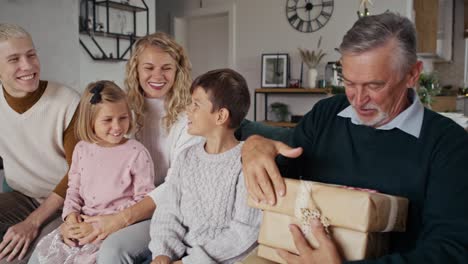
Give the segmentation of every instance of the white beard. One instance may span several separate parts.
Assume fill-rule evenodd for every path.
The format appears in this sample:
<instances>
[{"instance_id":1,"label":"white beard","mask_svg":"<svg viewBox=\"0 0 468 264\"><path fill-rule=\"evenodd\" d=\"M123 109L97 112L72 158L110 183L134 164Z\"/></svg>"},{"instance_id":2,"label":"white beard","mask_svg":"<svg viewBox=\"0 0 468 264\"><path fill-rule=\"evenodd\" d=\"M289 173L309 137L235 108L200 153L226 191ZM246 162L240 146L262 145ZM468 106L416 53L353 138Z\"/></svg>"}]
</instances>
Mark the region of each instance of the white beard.
<instances>
[{"instance_id":1,"label":"white beard","mask_svg":"<svg viewBox=\"0 0 468 264\"><path fill-rule=\"evenodd\" d=\"M370 120L366 121L361 120L361 119L358 114L357 117L363 125L367 126L374 127L379 124L383 121L389 116L388 113L385 112L380 109L377 105L370 103L363 108L368 109L377 110L377 116ZM357 113L356 109L352 103L352 106L354 109L356 113Z\"/></svg>"}]
</instances>

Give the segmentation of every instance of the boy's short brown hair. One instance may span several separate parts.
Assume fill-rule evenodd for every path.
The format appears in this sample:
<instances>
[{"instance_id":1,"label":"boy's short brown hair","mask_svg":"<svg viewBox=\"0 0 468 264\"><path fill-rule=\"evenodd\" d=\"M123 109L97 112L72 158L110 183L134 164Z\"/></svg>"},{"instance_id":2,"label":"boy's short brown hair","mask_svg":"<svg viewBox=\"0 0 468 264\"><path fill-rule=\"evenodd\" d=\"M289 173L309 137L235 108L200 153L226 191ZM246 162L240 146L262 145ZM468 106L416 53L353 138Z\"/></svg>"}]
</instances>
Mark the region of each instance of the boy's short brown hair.
<instances>
[{"instance_id":1,"label":"boy's short brown hair","mask_svg":"<svg viewBox=\"0 0 468 264\"><path fill-rule=\"evenodd\" d=\"M241 122L246 116L250 106L250 96L247 83L243 76L234 70L225 68L226 69L219 69L210 71L197 77L193 82L190 89L191 94L193 94L194 90L199 87L203 89L208 95L213 106L212 112L225 107L229 112L230 116L228 127L234 129L239 127Z\"/></svg>"}]
</instances>

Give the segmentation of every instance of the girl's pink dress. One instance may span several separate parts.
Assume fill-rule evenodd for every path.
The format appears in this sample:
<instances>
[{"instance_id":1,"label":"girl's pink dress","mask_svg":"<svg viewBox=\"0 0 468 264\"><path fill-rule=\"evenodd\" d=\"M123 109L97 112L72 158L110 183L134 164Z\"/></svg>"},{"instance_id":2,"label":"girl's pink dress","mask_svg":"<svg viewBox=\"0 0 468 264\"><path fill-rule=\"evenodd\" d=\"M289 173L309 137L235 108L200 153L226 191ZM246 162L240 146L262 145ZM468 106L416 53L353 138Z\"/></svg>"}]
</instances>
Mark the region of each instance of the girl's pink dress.
<instances>
[{"instance_id":1,"label":"girl's pink dress","mask_svg":"<svg viewBox=\"0 0 468 264\"><path fill-rule=\"evenodd\" d=\"M73 212L91 216L113 214L133 205L145 197L148 192L154 189L154 169L152 160L146 148L136 140L131 139L122 144L114 147L103 147L82 141L77 144L73 153L72 164L69 173L69 184L64 205L62 218ZM83 264L96 262L96 255L99 249L99 244L88 244L77 247L71 247L64 243L59 229L56 229L41 240L37 246L38 257L39 263L49 264L54 263L78 263Z\"/></svg>"}]
</instances>

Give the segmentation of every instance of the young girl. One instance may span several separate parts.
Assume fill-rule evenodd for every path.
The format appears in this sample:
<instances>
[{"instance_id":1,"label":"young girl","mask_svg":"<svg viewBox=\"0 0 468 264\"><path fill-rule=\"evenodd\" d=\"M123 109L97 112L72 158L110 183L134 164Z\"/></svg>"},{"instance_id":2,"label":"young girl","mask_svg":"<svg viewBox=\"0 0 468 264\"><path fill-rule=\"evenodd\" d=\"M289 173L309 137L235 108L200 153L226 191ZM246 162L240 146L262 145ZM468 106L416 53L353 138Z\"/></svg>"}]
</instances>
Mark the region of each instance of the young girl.
<instances>
[{"instance_id":1,"label":"young girl","mask_svg":"<svg viewBox=\"0 0 468 264\"><path fill-rule=\"evenodd\" d=\"M81 141L76 145L69 174L69 183L62 216L65 222L60 228L55 230L40 241L37 247L37 258L39 263L95 263L99 244L87 244L80 246L78 240L91 232L94 227L82 221L82 215L91 216L113 214L133 205L143 199L145 195L154 188L154 169L150 154L142 144L135 140L124 137L132 130L133 125L131 112L124 91L111 81L99 81L88 86L81 97L77 127L77 135ZM123 218L124 223L129 219Z\"/></svg>"},{"instance_id":2,"label":"young girl","mask_svg":"<svg viewBox=\"0 0 468 264\"><path fill-rule=\"evenodd\" d=\"M141 38L135 43L132 54L127 64L125 84L127 90L130 105L135 114L136 124L136 138L147 148L155 163L155 185L157 186L162 183L173 161L181 150L202 141L201 137L195 137L187 133L187 120L185 109L190 102L191 68L190 62L183 48L165 33L159 32ZM150 220L142 221L151 218L156 204L152 198L148 197L137 204L117 214L110 216L102 216L92 217L85 220L99 226L100 235L105 236L115 232L104 241L98 256L98 263L116 263L139 262L151 255L147 247L150 240L149 233ZM92 236L85 238L86 242L97 237L96 233ZM151 197L155 198L156 193L150 193ZM124 217L129 222L123 222ZM137 223L129 227L133 223Z\"/></svg>"},{"instance_id":3,"label":"young girl","mask_svg":"<svg viewBox=\"0 0 468 264\"><path fill-rule=\"evenodd\" d=\"M234 133L247 113L250 103L250 97L245 79L235 71L228 69L209 71L195 80L191 87L192 101L188 111L188 130L190 134L204 137L206 141L183 150L178 156L173 164L164 184L159 187L158 206L153 217L151 227L151 241L149 247L153 255L153 264L169 264L180 260L184 263L234 263L245 257L256 243L261 214L259 210L247 206L247 193L244 182L240 157L242 143L237 140Z\"/></svg>"}]
</instances>

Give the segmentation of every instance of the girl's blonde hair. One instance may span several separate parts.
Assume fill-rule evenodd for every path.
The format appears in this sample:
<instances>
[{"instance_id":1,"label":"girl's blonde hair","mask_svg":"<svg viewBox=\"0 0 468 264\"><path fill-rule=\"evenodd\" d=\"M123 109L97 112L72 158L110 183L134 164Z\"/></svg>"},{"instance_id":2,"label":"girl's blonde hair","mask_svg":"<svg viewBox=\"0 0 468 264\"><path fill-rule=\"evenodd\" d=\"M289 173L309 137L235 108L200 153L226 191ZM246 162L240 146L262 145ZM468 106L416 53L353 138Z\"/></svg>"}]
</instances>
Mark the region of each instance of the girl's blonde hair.
<instances>
[{"instance_id":1,"label":"girl's blonde hair","mask_svg":"<svg viewBox=\"0 0 468 264\"><path fill-rule=\"evenodd\" d=\"M163 124L167 131L177 120L179 114L185 110L186 106L190 104L191 96L190 98L191 70L191 64L185 51L175 40L165 33L161 32L157 32L146 36L140 39L136 42L131 56L126 66L126 72L125 87L128 93L129 102L135 115L136 123L136 130L138 134L144 124L144 115L146 110L144 102L144 92L139 83L138 68L138 63L141 55L144 49L149 46L157 47L170 55L176 62L176 74L173 86L168 92L165 97L165 106L167 114L163 119Z\"/></svg>"},{"instance_id":2,"label":"girl's blonde hair","mask_svg":"<svg viewBox=\"0 0 468 264\"><path fill-rule=\"evenodd\" d=\"M134 120L131 113L126 93L118 86L113 81L103 81L93 82L88 85L82 95L80 102L78 120L77 119L76 135L78 139L92 143L96 143L101 140L96 135L94 131L94 125L97 113L103 102L116 103L123 100L126 104L128 109L130 125L127 134L131 134L134 128Z\"/></svg>"}]
</instances>

